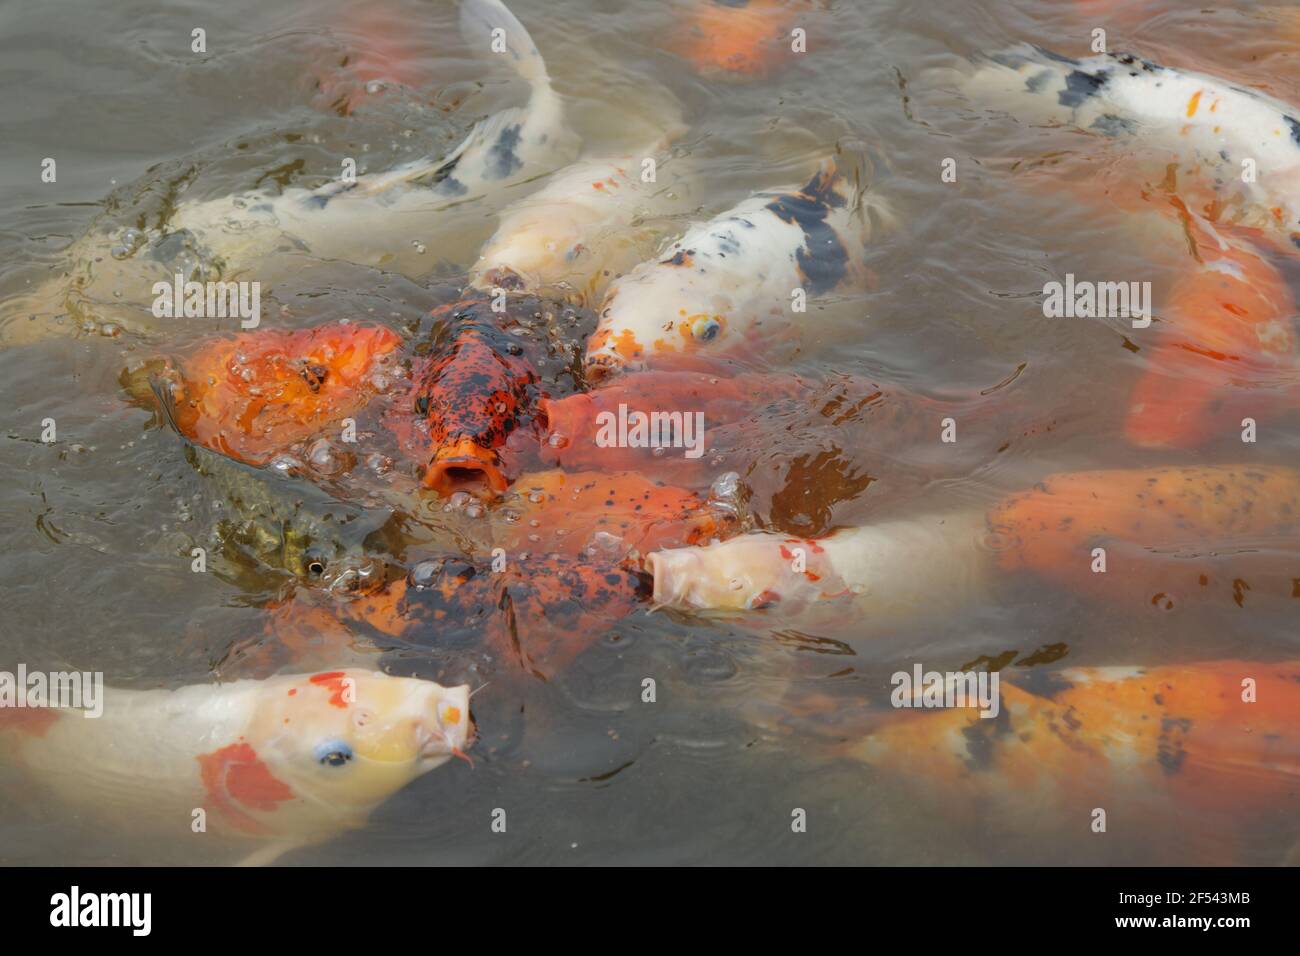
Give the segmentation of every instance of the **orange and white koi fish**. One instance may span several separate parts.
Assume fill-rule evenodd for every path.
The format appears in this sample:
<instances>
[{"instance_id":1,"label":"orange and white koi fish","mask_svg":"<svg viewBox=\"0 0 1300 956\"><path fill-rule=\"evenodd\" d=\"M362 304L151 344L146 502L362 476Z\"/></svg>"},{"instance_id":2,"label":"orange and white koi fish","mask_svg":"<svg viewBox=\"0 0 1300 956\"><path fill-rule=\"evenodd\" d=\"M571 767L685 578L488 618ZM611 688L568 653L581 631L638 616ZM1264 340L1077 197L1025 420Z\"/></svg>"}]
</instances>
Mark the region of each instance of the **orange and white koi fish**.
<instances>
[{"instance_id":1,"label":"orange and white koi fish","mask_svg":"<svg viewBox=\"0 0 1300 956\"><path fill-rule=\"evenodd\" d=\"M808 6L786 0L695 0L669 42L670 49L688 61L695 70L703 75L733 78L758 78L766 75L791 58L792 45L791 30L797 24L799 12Z\"/></svg>"},{"instance_id":2,"label":"orange and white koi fish","mask_svg":"<svg viewBox=\"0 0 1300 956\"><path fill-rule=\"evenodd\" d=\"M1183 218L1194 261L1189 269L1180 273L1161 308L1163 320L1153 345L1144 352L1149 366L1133 390L1124 435L1131 442L1141 446L1191 448L1240 425L1243 415L1258 419L1295 390L1296 376L1300 374L1300 354L1293 326L1297 308L1287 284L1274 265L1241 236L1225 234L1183 209ZM1273 393L1258 386L1264 381L1281 378L1280 388Z\"/></svg>"},{"instance_id":3,"label":"orange and white koi fish","mask_svg":"<svg viewBox=\"0 0 1300 956\"><path fill-rule=\"evenodd\" d=\"M260 330L212 340L182 362L179 380L172 385L176 426L187 437L205 447L247 463L261 465L296 442L310 437L358 411L386 385L385 366L401 344L401 336L385 327L341 324L292 331Z\"/></svg>"},{"instance_id":4,"label":"orange and white koi fish","mask_svg":"<svg viewBox=\"0 0 1300 956\"><path fill-rule=\"evenodd\" d=\"M1008 497L986 513L976 510L903 517L807 540L769 532L744 534L709 546L659 551L647 557L655 604L689 609L735 611L774 607L784 616L817 604L842 602L861 611L852 620L897 620L923 612L948 614L987 600L1000 575L1027 571L1065 588L1120 606L1154 605L1169 610L1184 604L1217 607L1291 598L1300 570L1300 472L1288 468L1242 465L1079 472L1048 477L1030 490ZM1105 548L1108 574L1094 573L1095 548Z\"/></svg>"},{"instance_id":5,"label":"orange and white koi fish","mask_svg":"<svg viewBox=\"0 0 1300 956\"><path fill-rule=\"evenodd\" d=\"M365 824L372 810L413 780L460 753L470 740L469 689L363 670L340 670L161 690L106 689L102 716L94 720L72 711L0 709L0 744L33 782L82 815L132 827L146 826L176 833L179 839L262 843L246 862L265 863L293 847L316 843ZM191 832L197 810L203 810L207 838Z\"/></svg>"},{"instance_id":6,"label":"orange and white koi fish","mask_svg":"<svg viewBox=\"0 0 1300 956\"><path fill-rule=\"evenodd\" d=\"M1244 861L1222 856L1239 851L1251 831L1274 835L1269 845L1278 858L1277 828L1294 836L1300 812L1300 661L1276 663L1227 660L1203 663L1146 667L1095 667L1001 672L999 713L995 719L980 718L978 708L901 709L886 717L875 731L847 746L852 756L882 770L893 771L923 793L941 797L945 814L981 809L998 819L1013 819L1020 826L1051 827L1055 833L1088 833L1098 807L1106 811L1106 832L1121 843L1147 842L1152 828L1172 827L1179 838L1158 842L1188 862L1225 864Z\"/></svg>"},{"instance_id":7,"label":"orange and white koi fish","mask_svg":"<svg viewBox=\"0 0 1300 956\"><path fill-rule=\"evenodd\" d=\"M1300 108L1208 75L1164 67L1128 53L1109 53L1078 60L1028 45L987 58L962 85L963 93L979 104L1008 110L1025 121L1062 123L1168 150L1203 169L1219 190L1222 203L1240 207L1230 218L1235 223L1266 231L1293 251L1300 246Z\"/></svg>"},{"instance_id":8,"label":"orange and white koi fish","mask_svg":"<svg viewBox=\"0 0 1300 956\"><path fill-rule=\"evenodd\" d=\"M791 311L792 293L800 288L809 299L866 283L862 259L867 244L888 213L880 199L866 196L833 158L803 187L789 187L757 193L716 218L693 226L658 259L642 263L611 285L602 300L598 329L588 342L584 371L592 381L619 371L669 366L676 360L719 353L751 339L766 327L788 329L800 317Z\"/></svg>"}]
</instances>

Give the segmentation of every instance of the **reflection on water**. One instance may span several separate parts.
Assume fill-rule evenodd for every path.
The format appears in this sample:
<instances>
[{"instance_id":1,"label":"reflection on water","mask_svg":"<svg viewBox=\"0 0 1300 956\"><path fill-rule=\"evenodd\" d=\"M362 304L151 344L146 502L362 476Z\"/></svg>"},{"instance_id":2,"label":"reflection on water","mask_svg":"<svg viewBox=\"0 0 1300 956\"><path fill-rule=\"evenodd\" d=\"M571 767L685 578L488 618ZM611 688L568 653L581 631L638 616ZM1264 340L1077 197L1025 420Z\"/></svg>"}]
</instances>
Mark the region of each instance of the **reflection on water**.
<instances>
[{"instance_id":1,"label":"reflection on water","mask_svg":"<svg viewBox=\"0 0 1300 956\"><path fill-rule=\"evenodd\" d=\"M1116 839L1095 839L1085 815L1094 805L1128 807L1121 786L1087 776L1060 781L1085 816L1067 819L1028 773L974 793L946 785L918 736L869 766L851 745L882 727L896 670L990 667L1026 689L1049 669L1297 659L1294 595L1264 600L1269 582L1295 579L1296 535L1248 533L1208 556L1187 540L1188 558L1229 568L1233 553L1253 553L1252 576L1233 599L1201 604L1182 593L1135 605L1012 568L958 615L939 598L959 588L944 561L922 568L934 596L899 615L702 617L669 607L649 612L643 581L627 576L630 613L574 613L534 575L468 597L470 573L499 544L566 571L614 537L551 487L491 506L421 488L404 450L429 440L391 430L384 400L356 412L361 453L318 472L315 487L292 470L268 491L303 521L322 508L338 551L378 557L394 583L415 568L446 589L414 609L301 583L308 560L280 561L249 526L233 534L229 503L130 381L193 360L199 323L152 317L138 284L160 267L262 281L263 328L302 329L347 321L402 334L410 352L382 393L395 401L445 330L430 312L454 302L502 207L538 186L525 179L481 200L449 201L432 216L396 207L365 224L344 215L315 246L256 247L242 271L174 238L160 260L135 256L185 202L323 186L350 156L365 175L452 149L478 119L520 101L523 84L464 50L449 5L395 0L364 22L339 5L189 1L160 13L144 3L10 5L0 45L15 96L0 104L6 139L0 271L5 320L0 379L7 407L0 501L5 589L0 665L102 670L111 686L147 689L354 663L476 688L474 766L453 760L382 804L368 826L285 858L298 863L618 862L969 863L1278 862L1296 837L1294 790L1242 819L1229 807L1177 801L1168 833L1115 825ZM685 204L591 238L648 258L687 222L716 215L756 190L802 182L837 142L867 158L899 224L867 251L865 290L814 304L802 336L753 337L733 373L777 373L788 383L710 396L739 417L700 461L662 459L657 476L695 496L678 525L635 525L648 549L674 545L703 511L720 527L810 536L908 514L985 508L1055 472L1179 465L1295 465L1300 435L1295 414L1260 419L1267 439L1244 446L1233 428L1193 451L1141 450L1123 439L1131 389L1153 359L1124 321L1044 318L1042 285L1066 275L1152 283L1157 307L1190 269L1187 241L1144 197L1127 205L1134 173L1157 194L1165 160L955 98L944 78L974 55L1028 42L1083 56L1098 25L1116 48L1300 102L1300 25L1285 11L1245 4L1006 2L796 2L779 16L807 26L808 53L754 62L728 47L702 51L674 40L705 4L518 0L509 5L534 36L586 154L611 157L642 149L682 123L670 153ZM185 862L226 857L194 841L101 828L42 807L7 770L0 823L6 863ZM552 301L517 309L513 336L553 400L580 391L582 350L595 311ZM505 459L506 471L591 470L560 438ZM1268 398L1295 393L1295 370L1278 367L1253 382ZM71 309L45 292L69 275L88 291ZM1125 713L1178 723L1180 713L1132 700ZM1286 288L1300 286L1296 259L1269 255ZM1240 755L1230 742L1191 759L1222 767ZM734 471L744 493L719 503L714 481ZM1295 778L1295 744L1264 756ZM193 547L213 548L211 573L190 572ZM939 442L939 423L951 412L961 421L956 443ZM1008 707L1013 727L1057 721ZM189 52L193 28L207 28L207 54ZM57 183L40 182L40 159L57 159ZM406 87L374 83L396 61ZM38 441L45 418L57 421L58 441ZM792 832L792 809L807 811L807 832ZM494 809L507 810L507 833L492 830ZM686 55L715 62L702 73L688 68ZM956 160L956 182L942 180L943 159ZM86 230L124 245L96 249ZM807 397L789 381L823 383Z\"/></svg>"}]
</instances>

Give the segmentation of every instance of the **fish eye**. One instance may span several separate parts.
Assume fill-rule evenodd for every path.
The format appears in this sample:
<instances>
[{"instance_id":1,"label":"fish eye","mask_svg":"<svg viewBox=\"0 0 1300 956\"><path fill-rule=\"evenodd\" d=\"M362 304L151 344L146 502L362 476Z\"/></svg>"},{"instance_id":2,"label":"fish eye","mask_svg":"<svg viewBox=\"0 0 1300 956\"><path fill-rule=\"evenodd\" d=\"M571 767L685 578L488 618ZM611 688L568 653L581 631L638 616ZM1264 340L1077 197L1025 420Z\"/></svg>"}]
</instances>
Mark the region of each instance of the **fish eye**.
<instances>
[{"instance_id":1,"label":"fish eye","mask_svg":"<svg viewBox=\"0 0 1300 956\"><path fill-rule=\"evenodd\" d=\"M327 566L323 556L319 552L309 551L304 555L305 561L305 570L313 577L318 578L324 574Z\"/></svg>"},{"instance_id":2,"label":"fish eye","mask_svg":"<svg viewBox=\"0 0 1300 956\"><path fill-rule=\"evenodd\" d=\"M319 743L315 749L315 755L317 760L321 765L333 767L340 767L346 764L352 759L353 751L350 745L342 741L332 740Z\"/></svg>"},{"instance_id":3,"label":"fish eye","mask_svg":"<svg viewBox=\"0 0 1300 956\"><path fill-rule=\"evenodd\" d=\"M716 337L721 329L721 324L716 318L701 316L691 323L691 333L694 338L701 341L709 341Z\"/></svg>"}]
</instances>

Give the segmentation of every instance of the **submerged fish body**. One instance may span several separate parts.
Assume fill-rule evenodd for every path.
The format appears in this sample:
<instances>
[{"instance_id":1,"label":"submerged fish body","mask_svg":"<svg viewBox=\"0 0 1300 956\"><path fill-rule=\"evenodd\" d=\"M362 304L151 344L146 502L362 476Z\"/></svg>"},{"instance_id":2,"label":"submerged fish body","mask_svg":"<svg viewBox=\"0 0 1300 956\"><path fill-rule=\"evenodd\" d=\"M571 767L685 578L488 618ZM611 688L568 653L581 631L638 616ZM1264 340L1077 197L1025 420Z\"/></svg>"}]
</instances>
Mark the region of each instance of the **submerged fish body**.
<instances>
[{"instance_id":1,"label":"submerged fish body","mask_svg":"<svg viewBox=\"0 0 1300 956\"><path fill-rule=\"evenodd\" d=\"M1173 827L1178 837L1161 843L1161 852L1188 862L1224 864L1243 861L1233 856L1253 827L1263 834L1280 827L1294 835L1300 814L1300 662L1224 661L1164 666L1071 668L1049 672L1001 673L999 713L983 719L978 708L905 709L886 716L878 728L847 748L854 757L897 776L904 786L942 798L946 812L964 820L965 813L981 807L997 819L1015 819L1018 826L1088 833L1098 808L1104 808L1107 834L1133 841L1150 839L1151 828ZM1286 852L1274 838L1270 846L1278 859Z\"/></svg>"},{"instance_id":2,"label":"submerged fish body","mask_svg":"<svg viewBox=\"0 0 1300 956\"><path fill-rule=\"evenodd\" d=\"M806 8L803 4L789 0L698 0L691 3L689 12L682 18L669 44L670 48L689 63L693 69L706 76L736 79L765 77L791 58L791 30L798 22L798 14Z\"/></svg>"},{"instance_id":3,"label":"submerged fish body","mask_svg":"<svg viewBox=\"0 0 1300 956\"><path fill-rule=\"evenodd\" d=\"M593 381L615 372L681 364L682 360L717 354L754 339L768 328L785 329L799 322L791 306L795 290L802 290L808 299L855 287L864 280L863 255L875 227L867 211L884 214L880 200L863 198L832 159L806 185L758 193L711 220L691 226L659 259L642 263L611 284L602 301L598 328L587 345L585 371Z\"/></svg>"},{"instance_id":4,"label":"submerged fish body","mask_svg":"<svg viewBox=\"0 0 1300 956\"><path fill-rule=\"evenodd\" d=\"M985 59L963 85L963 92L977 104L1004 109L1027 121L1061 123L1169 150L1209 171L1223 198L1245 202L1240 224L1268 231L1294 252L1300 243L1300 108L1208 75L1164 67L1128 53L1109 53L1077 60L1037 47L1027 46ZM1243 163L1251 163L1256 175L1245 177Z\"/></svg>"},{"instance_id":5,"label":"submerged fish body","mask_svg":"<svg viewBox=\"0 0 1300 956\"><path fill-rule=\"evenodd\" d=\"M1126 438L1134 444L1150 447L1193 448L1240 426L1244 415L1259 420L1297 393L1296 380L1272 393L1257 386L1272 378L1300 375L1300 353L1293 324L1297 314L1294 298L1278 269L1243 237L1224 234L1200 219L1184 216L1195 259L1178 276L1161 310L1163 320L1152 347L1146 351L1148 366L1134 387L1124 428Z\"/></svg>"},{"instance_id":6,"label":"submerged fish body","mask_svg":"<svg viewBox=\"0 0 1300 956\"><path fill-rule=\"evenodd\" d=\"M531 89L526 105L504 109L482 121L450 154L418 160L381 173L368 173L315 188L289 187L278 193L259 189L202 202L178 202L170 194L160 222L146 233L137 228L95 229L73 243L63 256L69 265L32 292L4 303L3 341L12 344L107 323L134 332L155 331L157 319L147 314L157 283L196 282L276 281L301 265L304 255L319 260L336 259L421 277L429 271L428 259L411 251L422 249L442 211L450 204L481 196L560 168L577 157L577 139L566 125L562 103L553 88L540 54L527 31L499 0L462 0L462 31L473 49L492 55L495 31L503 31L506 61ZM193 171L167 187L172 192L188 187Z\"/></svg>"},{"instance_id":7,"label":"submerged fish body","mask_svg":"<svg viewBox=\"0 0 1300 956\"><path fill-rule=\"evenodd\" d=\"M222 840L262 842L264 855L323 840L364 824L372 810L411 781L448 761L471 741L468 689L362 670L343 670L159 690L105 689L101 717L87 718L77 711L0 709L0 741L7 759L17 764L34 783L91 819L149 827L192 841L195 810L203 810L207 833Z\"/></svg>"},{"instance_id":8,"label":"submerged fish body","mask_svg":"<svg viewBox=\"0 0 1300 956\"><path fill-rule=\"evenodd\" d=\"M579 655L603 639L618 620L633 612L648 592L644 576L623 562L580 556L530 554L510 557L498 571L491 559L451 558L422 562L405 579L345 607L347 616L407 645L419 647L469 645L481 647L510 670L547 680L556 677Z\"/></svg>"},{"instance_id":9,"label":"submerged fish body","mask_svg":"<svg viewBox=\"0 0 1300 956\"><path fill-rule=\"evenodd\" d=\"M570 292L589 302L596 302L609 281L635 265L641 258L639 237L653 238L662 227L644 221L686 210L683 178L677 175L671 183L658 183L658 170L665 166L661 143L640 152L617 157L583 159L557 172L540 190L511 205L501 213L497 230L484 247L470 274L470 285L483 291ZM648 182L643 176L647 159L656 163L656 177Z\"/></svg>"}]
</instances>

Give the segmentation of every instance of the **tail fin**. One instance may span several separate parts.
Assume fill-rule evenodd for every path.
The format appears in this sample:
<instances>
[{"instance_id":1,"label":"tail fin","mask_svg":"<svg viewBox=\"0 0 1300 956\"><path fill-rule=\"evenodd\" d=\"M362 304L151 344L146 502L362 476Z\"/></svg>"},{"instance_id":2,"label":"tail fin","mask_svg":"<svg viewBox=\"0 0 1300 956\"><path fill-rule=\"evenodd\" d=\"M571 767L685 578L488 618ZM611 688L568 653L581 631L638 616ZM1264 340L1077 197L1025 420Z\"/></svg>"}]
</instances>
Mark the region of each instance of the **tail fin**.
<instances>
[{"instance_id":1,"label":"tail fin","mask_svg":"<svg viewBox=\"0 0 1300 956\"><path fill-rule=\"evenodd\" d=\"M494 52L494 45L499 50L501 35L495 31L502 31L506 56L517 73L534 88L549 88L550 80L543 58L527 30L501 0L462 0L460 10L460 26L463 38L471 49L484 53Z\"/></svg>"}]
</instances>

